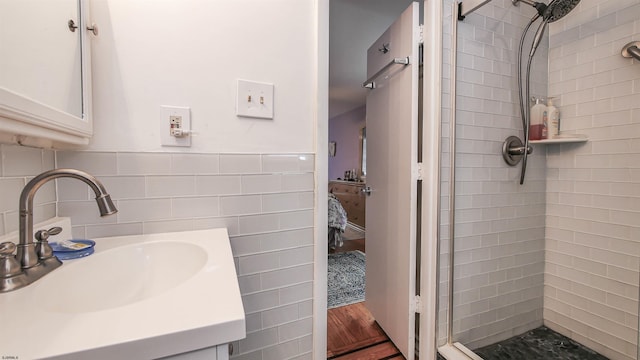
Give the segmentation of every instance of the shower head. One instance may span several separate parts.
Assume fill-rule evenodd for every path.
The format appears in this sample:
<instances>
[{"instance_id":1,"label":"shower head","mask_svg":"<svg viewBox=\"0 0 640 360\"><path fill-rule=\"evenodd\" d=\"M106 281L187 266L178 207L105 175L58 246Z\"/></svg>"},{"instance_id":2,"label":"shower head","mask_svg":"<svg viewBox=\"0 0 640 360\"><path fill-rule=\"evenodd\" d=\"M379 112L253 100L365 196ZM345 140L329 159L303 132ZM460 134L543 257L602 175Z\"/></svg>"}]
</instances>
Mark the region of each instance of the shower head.
<instances>
[{"instance_id":1,"label":"shower head","mask_svg":"<svg viewBox=\"0 0 640 360\"><path fill-rule=\"evenodd\" d=\"M538 29L534 37L534 38L530 54L530 57L533 57L540 43L545 30L548 23L554 22L561 19L577 6L580 0L553 0L547 7L542 16L543 20Z\"/></svg>"},{"instance_id":2,"label":"shower head","mask_svg":"<svg viewBox=\"0 0 640 360\"><path fill-rule=\"evenodd\" d=\"M551 23L561 19L577 6L580 0L553 0L547 7L543 15L543 19L549 23Z\"/></svg>"},{"instance_id":3,"label":"shower head","mask_svg":"<svg viewBox=\"0 0 640 360\"><path fill-rule=\"evenodd\" d=\"M543 3L530 0L512 0L512 5L517 5L522 2L533 7L537 10L539 16L543 17L548 23L556 21L568 14L581 0L554 0L548 5Z\"/></svg>"}]
</instances>

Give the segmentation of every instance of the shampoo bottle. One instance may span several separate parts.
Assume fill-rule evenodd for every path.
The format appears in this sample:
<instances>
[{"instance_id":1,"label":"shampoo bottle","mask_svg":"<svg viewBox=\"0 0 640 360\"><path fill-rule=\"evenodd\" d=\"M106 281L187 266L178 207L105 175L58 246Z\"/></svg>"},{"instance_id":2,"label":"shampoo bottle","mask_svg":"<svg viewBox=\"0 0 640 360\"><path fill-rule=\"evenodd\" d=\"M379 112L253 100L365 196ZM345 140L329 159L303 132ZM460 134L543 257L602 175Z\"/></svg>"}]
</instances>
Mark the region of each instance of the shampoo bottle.
<instances>
[{"instance_id":1,"label":"shampoo bottle","mask_svg":"<svg viewBox=\"0 0 640 360\"><path fill-rule=\"evenodd\" d=\"M548 124L548 138L553 138L559 135L559 126L560 116L558 108L553 105L553 98L549 97L547 102Z\"/></svg>"},{"instance_id":2,"label":"shampoo bottle","mask_svg":"<svg viewBox=\"0 0 640 360\"><path fill-rule=\"evenodd\" d=\"M543 133L547 134L544 130L545 125L544 120L547 114L547 107L542 103L542 99L538 98L535 98L535 105L533 105L530 111L530 116L529 139L532 140L540 140L544 138Z\"/></svg>"}]
</instances>

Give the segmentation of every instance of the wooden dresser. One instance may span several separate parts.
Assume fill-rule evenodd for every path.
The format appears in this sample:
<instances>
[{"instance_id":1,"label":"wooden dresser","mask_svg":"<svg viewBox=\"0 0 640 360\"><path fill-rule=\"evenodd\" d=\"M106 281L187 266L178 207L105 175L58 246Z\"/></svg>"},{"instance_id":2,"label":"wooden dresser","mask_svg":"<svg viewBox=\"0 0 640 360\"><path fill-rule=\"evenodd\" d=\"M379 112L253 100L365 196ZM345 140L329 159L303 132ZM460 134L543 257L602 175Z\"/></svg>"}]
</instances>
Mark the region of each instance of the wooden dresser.
<instances>
[{"instance_id":1,"label":"wooden dresser","mask_svg":"<svg viewBox=\"0 0 640 360\"><path fill-rule=\"evenodd\" d=\"M365 229L365 213L366 195L361 191L366 184L362 182L358 182L338 181L334 180L328 182L329 192L332 193L337 197L347 213L348 221Z\"/></svg>"}]
</instances>

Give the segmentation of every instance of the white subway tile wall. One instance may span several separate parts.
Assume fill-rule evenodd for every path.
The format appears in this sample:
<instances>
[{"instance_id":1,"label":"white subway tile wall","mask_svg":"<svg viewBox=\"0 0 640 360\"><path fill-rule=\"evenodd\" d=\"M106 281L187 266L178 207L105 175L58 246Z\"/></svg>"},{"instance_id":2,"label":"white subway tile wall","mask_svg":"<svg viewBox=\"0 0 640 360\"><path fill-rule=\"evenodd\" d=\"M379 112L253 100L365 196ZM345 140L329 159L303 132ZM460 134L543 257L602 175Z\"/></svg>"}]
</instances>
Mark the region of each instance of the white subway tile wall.
<instances>
[{"instance_id":1,"label":"white subway tile wall","mask_svg":"<svg viewBox=\"0 0 640 360\"><path fill-rule=\"evenodd\" d=\"M58 181L58 215L71 217L74 237L83 238L191 230L226 226L229 232L247 319L247 338L234 344L235 352L234 359L312 359L312 317L314 172L314 156L309 154L282 155L276 154L211 154L92 152L57 151L57 159L59 167L73 167L93 173L103 182L119 210L115 216L100 218L89 190L66 181ZM0 181L17 188L23 183L23 178L3 177ZM0 211L12 214L2 201ZM16 165L11 171L19 171Z\"/></svg>"},{"instance_id":2,"label":"white subway tile wall","mask_svg":"<svg viewBox=\"0 0 640 360\"><path fill-rule=\"evenodd\" d=\"M52 151L14 145L0 144L0 236L18 230L18 214L20 193L29 180L44 171L53 169L55 162L55 153ZM37 223L56 216L56 188L54 182L49 182L39 189L34 199L34 221Z\"/></svg>"},{"instance_id":3,"label":"white subway tile wall","mask_svg":"<svg viewBox=\"0 0 640 360\"><path fill-rule=\"evenodd\" d=\"M622 46L631 41L640 41L640 2L636 0L592 0L582 2L571 14L550 26L549 95L557 97L561 116L560 132L586 134L591 139L585 144L548 147L547 158L546 257L544 303L544 317L546 325L613 359L637 359L638 296L640 245L640 132L640 61L623 58L620 54Z\"/></svg>"},{"instance_id":4,"label":"white subway tile wall","mask_svg":"<svg viewBox=\"0 0 640 360\"><path fill-rule=\"evenodd\" d=\"M442 345L446 340L446 335L448 251L448 211L449 161L450 71L457 70L456 155L456 210L454 276L453 340L474 348L502 340L542 325L544 253L545 165L545 148L537 148L529 160L525 185L519 185L520 167L509 167L501 157L502 142L510 135L523 135L518 102L516 56L521 32L535 11L526 5L516 7L509 1L491 1L458 23L458 69L451 69L451 1L447 1L445 20L443 132L443 197L441 259L441 282L439 340ZM546 96L547 72L545 39L532 66L532 96Z\"/></svg>"},{"instance_id":5,"label":"white subway tile wall","mask_svg":"<svg viewBox=\"0 0 640 360\"><path fill-rule=\"evenodd\" d=\"M440 215L439 272L438 307L437 341L439 346L446 344L448 335L449 283L448 278L450 269L449 252L449 213L448 208L449 200L450 162L449 139L450 133L449 129L451 113L451 105L450 98L452 89L450 85L452 60L451 56L452 40L451 26L452 22L452 1L444 1L443 6L443 43L442 68L443 76L442 80L441 149L440 168L441 174L440 193L441 211ZM459 64L473 64L470 57L458 58Z\"/></svg>"}]
</instances>

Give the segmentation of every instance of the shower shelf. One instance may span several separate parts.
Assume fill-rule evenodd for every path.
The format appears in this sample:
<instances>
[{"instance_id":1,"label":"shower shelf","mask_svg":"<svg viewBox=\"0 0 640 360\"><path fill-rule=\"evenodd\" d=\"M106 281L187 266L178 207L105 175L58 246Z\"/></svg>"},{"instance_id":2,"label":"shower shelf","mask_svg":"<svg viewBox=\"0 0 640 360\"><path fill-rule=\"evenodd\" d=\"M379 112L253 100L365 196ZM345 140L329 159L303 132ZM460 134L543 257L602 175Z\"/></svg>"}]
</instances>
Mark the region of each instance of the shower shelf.
<instances>
[{"instance_id":1,"label":"shower shelf","mask_svg":"<svg viewBox=\"0 0 640 360\"><path fill-rule=\"evenodd\" d=\"M550 144L573 143L579 143L588 141L588 137L586 135L574 134L569 135L561 135L558 137L550 139L538 140L530 140L529 142L532 144Z\"/></svg>"}]
</instances>

